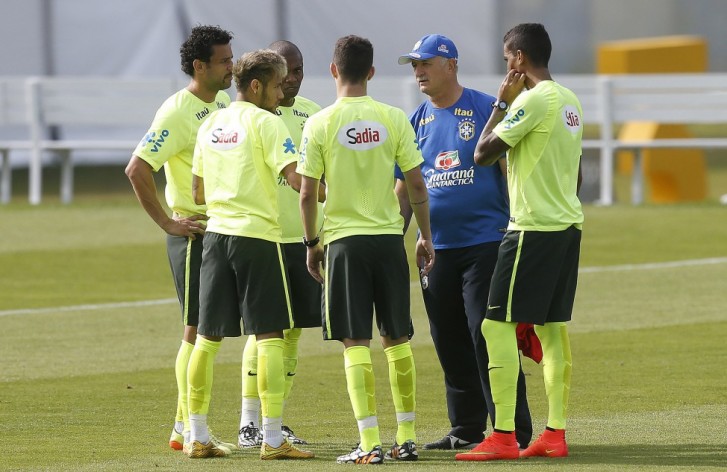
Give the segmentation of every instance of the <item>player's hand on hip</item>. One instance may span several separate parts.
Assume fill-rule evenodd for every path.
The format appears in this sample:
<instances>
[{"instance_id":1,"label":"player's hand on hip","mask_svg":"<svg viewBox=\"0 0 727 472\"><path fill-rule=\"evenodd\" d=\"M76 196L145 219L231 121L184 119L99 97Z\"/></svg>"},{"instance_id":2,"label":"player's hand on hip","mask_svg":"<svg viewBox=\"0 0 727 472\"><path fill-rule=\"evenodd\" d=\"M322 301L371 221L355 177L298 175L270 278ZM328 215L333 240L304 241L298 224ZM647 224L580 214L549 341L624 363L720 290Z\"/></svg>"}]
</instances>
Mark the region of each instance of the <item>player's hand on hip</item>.
<instances>
[{"instance_id":1,"label":"player's hand on hip","mask_svg":"<svg viewBox=\"0 0 727 472\"><path fill-rule=\"evenodd\" d=\"M324 282L321 269L324 257L324 253L323 248L320 243L307 249L307 269L311 276L319 283L323 284Z\"/></svg>"},{"instance_id":2,"label":"player's hand on hip","mask_svg":"<svg viewBox=\"0 0 727 472\"><path fill-rule=\"evenodd\" d=\"M196 235L204 235L206 226L205 221L209 218L205 215L193 215L193 216L181 218L176 217L169 220L169 223L163 228L167 233L174 236L178 236L187 237L193 240L196 239Z\"/></svg>"},{"instance_id":3,"label":"player's hand on hip","mask_svg":"<svg viewBox=\"0 0 727 472\"><path fill-rule=\"evenodd\" d=\"M431 270L435 261L435 252L432 241L419 238L417 242L416 247L417 266L420 268L422 275L427 275Z\"/></svg>"}]
</instances>

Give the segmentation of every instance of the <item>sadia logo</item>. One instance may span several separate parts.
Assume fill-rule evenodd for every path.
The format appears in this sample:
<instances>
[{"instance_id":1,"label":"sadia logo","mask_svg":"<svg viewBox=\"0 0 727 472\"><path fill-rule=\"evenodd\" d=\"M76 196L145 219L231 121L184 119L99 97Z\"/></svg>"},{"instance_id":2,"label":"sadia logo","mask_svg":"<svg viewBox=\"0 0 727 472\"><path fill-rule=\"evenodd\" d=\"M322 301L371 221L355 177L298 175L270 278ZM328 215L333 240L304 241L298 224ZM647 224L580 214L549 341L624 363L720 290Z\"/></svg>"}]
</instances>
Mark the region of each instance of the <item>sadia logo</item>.
<instances>
[{"instance_id":1,"label":"sadia logo","mask_svg":"<svg viewBox=\"0 0 727 472\"><path fill-rule=\"evenodd\" d=\"M384 143L388 136L387 130L381 123L368 121L356 121L343 126L339 131L337 137L340 144L347 148L358 151L369 150L374 148Z\"/></svg>"},{"instance_id":2,"label":"sadia logo","mask_svg":"<svg viewBox=\"0 0 727 472\"><path fill-rule=\"evenodd\" d=\"M571 105L566 105L563 110L562 116L564 123L571 133L573 134L577 133L581 126L581 119L577 108Z\"/></svg>"},{"instance_id":3,"label":"sadia logo","mask_svg":"<svg viewBox=\"0 0 727 472\"><path fill-rule=\"evenodd\" d=\"M435 168L439 170L448 170L454 167L458 167L462 164L458 156L458 151L446 151L438 154L435 159Z\"/></svg>"},{"instance_id":4,"label":"sadia logo","mask_svg":"<svg viewBox=\"0 0 727 472\"><path fill-rule=\"evenodd\" d=\"M245 135L242 129L239 130L234 128L217 128L212 130L208 136L211 147L221 150L228 150L237 147L242 141Z\"/></svg>"}]
</instances>

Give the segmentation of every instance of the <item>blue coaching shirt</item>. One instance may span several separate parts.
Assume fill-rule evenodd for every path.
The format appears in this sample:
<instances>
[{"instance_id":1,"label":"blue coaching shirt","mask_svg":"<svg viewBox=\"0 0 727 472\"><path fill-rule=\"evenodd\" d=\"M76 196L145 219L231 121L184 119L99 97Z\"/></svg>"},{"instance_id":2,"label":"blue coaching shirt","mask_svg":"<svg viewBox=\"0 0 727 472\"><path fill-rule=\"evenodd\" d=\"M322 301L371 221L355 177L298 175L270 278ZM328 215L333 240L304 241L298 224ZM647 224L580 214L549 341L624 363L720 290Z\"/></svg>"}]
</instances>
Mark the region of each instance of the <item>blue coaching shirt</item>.
<instances>
[{"instance_id":1,"label":"blue coaching shirt","mask_svg":"<svg viewBox=\"0 0 727 472\"><path fill-rule=\"evenodd\" d=\"M434 249L457 248L501 240L504 234L500 231L508 226L509 209L505 179L498 165L478 167L473 158L477 141L491 113L494 97L465 87L460 98L453 106L443 109L434 107L429 100L422 103L410 117L424 158L421 168L428 190ZM403 174L397 167L396 178L404 180Z\"/></svg>"}]
</instances>

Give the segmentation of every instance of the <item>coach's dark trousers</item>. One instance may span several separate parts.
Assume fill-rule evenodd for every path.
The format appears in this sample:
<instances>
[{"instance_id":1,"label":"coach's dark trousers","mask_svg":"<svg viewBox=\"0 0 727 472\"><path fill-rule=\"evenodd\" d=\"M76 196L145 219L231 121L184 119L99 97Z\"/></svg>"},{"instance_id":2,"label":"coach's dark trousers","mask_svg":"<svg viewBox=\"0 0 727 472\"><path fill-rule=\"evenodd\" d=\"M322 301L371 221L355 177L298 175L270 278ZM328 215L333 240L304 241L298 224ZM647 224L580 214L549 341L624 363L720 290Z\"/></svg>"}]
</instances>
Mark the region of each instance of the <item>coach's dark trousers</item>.
<instances>
[{"instance_id":1,"label":"coach's dark trousers","mask_svg":"<svg viewBox=\"0 0 727 472\"><path fill-rule=\"evenodd\" d=\"M487 425L488 413L494 429L495 408L491 393L488 371L488 356L485 341L481 333L481 325L485 315L491 277L495 267L500 241L462 248L437 250L435 266L428 276L428 288L423 289L423 297L429 320L431 334L438 357L444 373L447 405L451 429L449 434L470 442L480 442ZM515 421L517 441L522 446L529 444L532 434L532 422L527 400L524 374L520 368L518 382Z\"/></svg>"}]
</instances>

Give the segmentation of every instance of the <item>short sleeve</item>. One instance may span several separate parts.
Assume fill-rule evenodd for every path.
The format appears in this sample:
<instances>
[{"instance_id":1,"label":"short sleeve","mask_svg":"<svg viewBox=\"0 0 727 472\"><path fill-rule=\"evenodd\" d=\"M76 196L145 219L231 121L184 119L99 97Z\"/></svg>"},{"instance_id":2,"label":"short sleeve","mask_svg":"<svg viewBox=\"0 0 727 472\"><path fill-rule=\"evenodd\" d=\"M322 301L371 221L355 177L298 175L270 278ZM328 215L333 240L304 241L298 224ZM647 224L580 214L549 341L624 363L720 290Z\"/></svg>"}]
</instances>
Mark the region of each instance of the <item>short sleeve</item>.
<instances>
[{"instance_id":1,"label":"short sleeve","mask_svg":"<svg viewBox=\"0 0 727 472\"><path fill-rule=\"evenodd\" d=\"M414 129L403 111L396 109L396 112L392 115L395 120L395 125L399 131L400 138L398 149L396 156L396 162L397 168L401 173L401 179L403 179L403 173L407 172L412 169L420 165L423 161L423 157L419 148Z\"/></svg>"},{"instance_id":2,"label":"short sleeve","mask_svg":"<svg viewBox=\"0 0 727 472\"><path fill-rule=\"evenodd\" d=\"M264 153L267 164L278 174L289 164L298 160L298 151L287 128L282 120L271 114L266 116L260 126Z\"/></svg>"},{"instance_id":3,"label":"short sleeve","mask_svg":"<svg viewBox=\"0 0 727 472\"><path fill-rule=\"evenodd\" d=\"M300 152L298 157L297 172L302 175L313 178L320 179L324 171L323 152L322 154L323 142L323 131L321 125L315 116L309 118L304 127Z\"/></svg>"},{"instance_id":4,"label":"short sleeve","mask_svg":"<svg viewBox=\"0 0 727 472\"><path fill-rule=\"evenodd\" d=\"M547 104L545 100L541 95L532 93L525 93L517 97L511 106L509 112L501 122L495 127L493 131L498 137L512 148L519 143L521 139L542 122L547 111Z\"/></svg>"},{"instance_id":5,"label":"short sleeve","mask_svg":"<svg viewBox=\"0 0 727 472\"><path fill-rule=\"evenodd\" d=\"M134 154L145 161L157 172L169 159L178 154L188 146L192 132L191 123L181 115L179 111L164 109L158 111L147 133L135 149Z\"/></svg>"}]
</instances>

